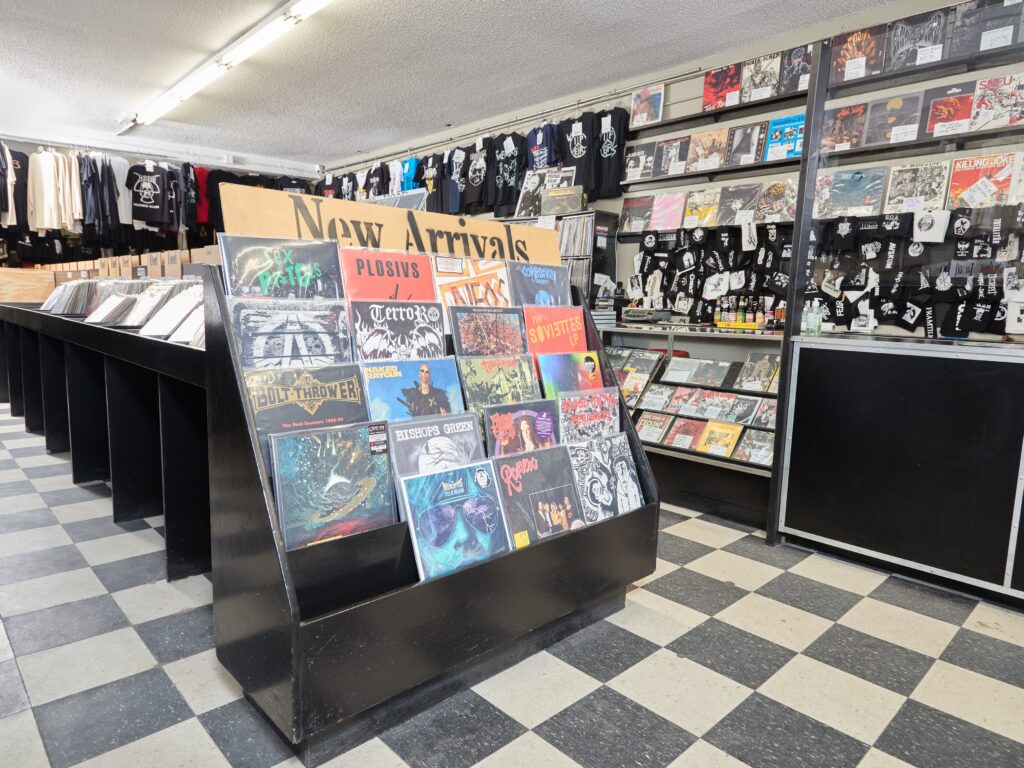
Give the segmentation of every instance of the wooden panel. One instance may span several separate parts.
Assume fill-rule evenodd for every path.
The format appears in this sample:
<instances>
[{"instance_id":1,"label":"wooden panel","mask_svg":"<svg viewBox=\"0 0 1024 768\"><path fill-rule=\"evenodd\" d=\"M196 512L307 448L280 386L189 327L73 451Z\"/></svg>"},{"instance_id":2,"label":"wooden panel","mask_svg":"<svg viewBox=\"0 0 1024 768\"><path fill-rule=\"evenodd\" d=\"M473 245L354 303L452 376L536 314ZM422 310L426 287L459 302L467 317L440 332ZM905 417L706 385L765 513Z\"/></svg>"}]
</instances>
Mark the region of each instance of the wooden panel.
<instances>
[{"instance_id":1,"label":"wooden panel","mask_svg":"<svg viewBox=\"0 0 1024 768\"><path fill-rule=\"evenodd\" d=\"M49 295L55 287L55 280L54 273L42 270L35 270L3 268L0 272L0 302L11 303L42 303Z\"/></svg>"}]
</instances>

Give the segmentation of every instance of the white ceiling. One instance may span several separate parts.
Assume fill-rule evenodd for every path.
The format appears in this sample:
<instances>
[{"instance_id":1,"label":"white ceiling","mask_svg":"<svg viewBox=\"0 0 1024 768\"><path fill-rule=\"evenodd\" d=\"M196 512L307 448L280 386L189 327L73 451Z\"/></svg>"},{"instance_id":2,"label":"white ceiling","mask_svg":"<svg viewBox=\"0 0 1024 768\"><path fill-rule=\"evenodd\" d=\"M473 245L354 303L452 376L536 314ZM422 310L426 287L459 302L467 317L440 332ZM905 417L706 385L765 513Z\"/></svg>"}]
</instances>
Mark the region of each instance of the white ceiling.
<instances>
[{"instance_id":1,"label":"white ceiling","mask_svg":"<svg viewBox=\"0 0 1024 768\"><path fill-rule=\"evenodd\" d=\"M434 134L448 124L459 126L615 82L633 79L879 4L884 0L743 0L652 0L639 5L610 0L526 0L486 3L469 0L339 0L151 126L132 129L134 144L208 148L302 164L326 163ZM117 116L143 106L280 4L280 0L179 0L145 2L41 0L5 1L0 20L0 134L47 138L70 132L95 140L113 136Z\"/></svg>"}]
</instances>

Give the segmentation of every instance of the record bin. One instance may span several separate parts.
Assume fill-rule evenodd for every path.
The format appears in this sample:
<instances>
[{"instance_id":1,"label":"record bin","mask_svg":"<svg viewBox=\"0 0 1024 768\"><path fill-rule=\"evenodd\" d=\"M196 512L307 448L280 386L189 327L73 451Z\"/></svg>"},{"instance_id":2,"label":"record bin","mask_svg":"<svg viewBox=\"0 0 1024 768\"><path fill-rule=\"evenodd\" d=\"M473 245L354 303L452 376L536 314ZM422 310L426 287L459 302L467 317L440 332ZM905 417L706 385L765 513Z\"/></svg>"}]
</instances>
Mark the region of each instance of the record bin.
<instances>
[{"instance_id":1,"label":"record bin","mask_svg":"<svg viewBox=\"0 0 1024 768\"><path fill-rule=\"evenodd\" d=\"M622 417L647 504L634 512L517 550L433 581L419 582L408 527L404 522L289 552L283 545L268 469L259 446L250 404L244 394L236 343L226 324L227 313L220 267L209 267L204 276L205 287L214 624L217 657L239 682L249 699L306 757L326 742L364 738L416 712L433 693L448 693L482 670L493 673L582 625L623 605L627 586L654 571L658 528L658 488L630 419ZM617 386L592 319L584 306L588 346L599 353L605 386Z\"/></svg>"}]
</instances>

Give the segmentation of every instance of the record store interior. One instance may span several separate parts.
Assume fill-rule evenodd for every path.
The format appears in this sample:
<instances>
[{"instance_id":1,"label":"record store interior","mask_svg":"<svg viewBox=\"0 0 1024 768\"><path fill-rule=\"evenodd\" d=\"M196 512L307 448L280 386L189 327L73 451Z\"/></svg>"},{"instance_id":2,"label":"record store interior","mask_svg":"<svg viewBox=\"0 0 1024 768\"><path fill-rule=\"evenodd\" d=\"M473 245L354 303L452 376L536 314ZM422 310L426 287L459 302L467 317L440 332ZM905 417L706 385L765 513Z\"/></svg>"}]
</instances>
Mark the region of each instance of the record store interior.
<instances>
[{"instance_id":1,"label":"record store interior","mask_svg":"<svg viewBox=\"0 0 1024 768\"><path fill-rule=\"evenodd\" d=\"M1024 768L1024 3L1019 0L794 0L507 3L278 0L142 3L2 3L0 93L0 768Z\"/></svg>"}]
</instances>

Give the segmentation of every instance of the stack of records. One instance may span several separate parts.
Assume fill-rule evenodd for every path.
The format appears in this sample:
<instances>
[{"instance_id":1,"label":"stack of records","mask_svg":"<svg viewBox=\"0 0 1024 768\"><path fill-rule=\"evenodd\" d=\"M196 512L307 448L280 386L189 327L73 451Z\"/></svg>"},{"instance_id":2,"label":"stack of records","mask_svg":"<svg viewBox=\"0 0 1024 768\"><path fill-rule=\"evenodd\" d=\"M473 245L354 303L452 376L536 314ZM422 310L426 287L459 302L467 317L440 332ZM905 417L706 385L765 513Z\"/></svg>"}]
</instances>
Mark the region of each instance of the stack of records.
<instances>
[{"instance_id":1,"label":"stack of records","mask_svg":"<svg viewBox=\"0 0 1024 768\"><path fill-rule=\"evenodd\" d=\"M154 313L147 323L140 329L140 335L157 338L167 338L203 303L203 286L198 284L187 288L168 300L161 309Z\"/></svg>"},{"instance_id":2,"label":"stack of records","mask_svg":"<svg viewBox=\"0 0 1024 768\"><path fill-rule=\"evenodd\" d=\"M136 303L138 296L132 295L115 294L106 299L92 312L85 318L84 322L99 325L118 325L123 323Z\"/></svg>"}]
</instances>

